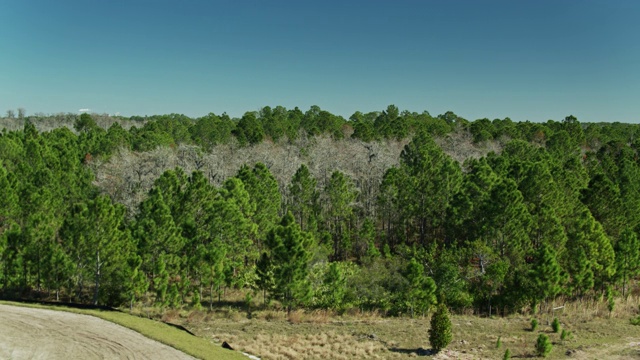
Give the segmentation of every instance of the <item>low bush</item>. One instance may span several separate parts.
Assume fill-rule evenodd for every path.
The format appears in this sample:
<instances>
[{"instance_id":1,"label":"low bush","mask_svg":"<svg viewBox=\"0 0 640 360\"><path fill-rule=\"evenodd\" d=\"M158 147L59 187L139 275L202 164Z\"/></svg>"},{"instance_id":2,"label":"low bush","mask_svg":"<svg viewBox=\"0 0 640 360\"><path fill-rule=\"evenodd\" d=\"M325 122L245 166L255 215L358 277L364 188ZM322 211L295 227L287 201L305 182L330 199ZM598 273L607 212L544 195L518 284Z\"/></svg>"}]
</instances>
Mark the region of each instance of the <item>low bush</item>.
<instances>
[{"instance_id":1,"label":"low bush","mask_svg":"<svg viewBox=\"0 0 640 360\"><path fill-rule=\"evenodd\" d=\"M553 346L547 335L541 333L538 337L536 344L536 353L538 356L545 357L551 352Z\"/></svg>"},{"instance_id":2,"label":"low bush","mask_svg":"<svg viewBox=\"0 0 640 360\"><path fill-rule=\"evenodd\" d=\"M560 332L560 323L557 317L554 317L553 321L551 325L554 333L556 333Z\"/></svg>"}]
</instances>

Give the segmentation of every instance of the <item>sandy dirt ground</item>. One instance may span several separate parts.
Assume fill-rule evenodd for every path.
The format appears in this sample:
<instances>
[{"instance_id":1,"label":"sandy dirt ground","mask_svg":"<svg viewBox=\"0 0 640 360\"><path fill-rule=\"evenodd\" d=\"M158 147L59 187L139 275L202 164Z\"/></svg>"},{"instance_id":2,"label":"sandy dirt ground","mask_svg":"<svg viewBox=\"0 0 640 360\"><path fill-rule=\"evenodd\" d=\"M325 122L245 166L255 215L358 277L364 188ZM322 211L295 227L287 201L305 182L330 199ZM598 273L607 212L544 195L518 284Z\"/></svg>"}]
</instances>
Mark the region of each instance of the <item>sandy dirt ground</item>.
<instances>
[{"instance_id":1,"label":"sandy dirt ground","mask_svg":"<svg viewBox=\"0 0 640 360\"><path fill-rule=\"evenodd\" d=\"M173 348L150 339L132 330L92 316L42 309L28 308L0 305L0 359L155 359L193 359L193 358Z\"/></svg>"}]
</instances>

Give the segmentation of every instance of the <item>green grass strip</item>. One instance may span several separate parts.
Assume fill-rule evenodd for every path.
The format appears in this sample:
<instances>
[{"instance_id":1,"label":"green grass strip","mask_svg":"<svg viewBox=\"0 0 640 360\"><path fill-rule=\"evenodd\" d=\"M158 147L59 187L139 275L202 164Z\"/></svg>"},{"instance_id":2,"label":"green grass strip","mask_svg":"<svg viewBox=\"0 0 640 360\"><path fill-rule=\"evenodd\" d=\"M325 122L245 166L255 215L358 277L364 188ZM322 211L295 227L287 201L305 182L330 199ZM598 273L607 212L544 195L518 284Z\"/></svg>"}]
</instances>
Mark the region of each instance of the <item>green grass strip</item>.
<instances>
[{"instance_id":1,"label":"green grass strip","mask_svg":"<svg viewBox=\"0 0 640 360\"><path fill-rule=\"evenodd\" d=\"M216 345L203 338L191 335L186 332L157 321L134 316L121 312L114 311L92 310L78 309L61 306L54 306L22 303L6 301L0 301L1 304L25 307L55 310L94 316L117 324L133 330L149 338L170 346L194 357L205 360L245 360L248 358L238 352L224 349L219 345Z\"/></svg>"}]
</instances>

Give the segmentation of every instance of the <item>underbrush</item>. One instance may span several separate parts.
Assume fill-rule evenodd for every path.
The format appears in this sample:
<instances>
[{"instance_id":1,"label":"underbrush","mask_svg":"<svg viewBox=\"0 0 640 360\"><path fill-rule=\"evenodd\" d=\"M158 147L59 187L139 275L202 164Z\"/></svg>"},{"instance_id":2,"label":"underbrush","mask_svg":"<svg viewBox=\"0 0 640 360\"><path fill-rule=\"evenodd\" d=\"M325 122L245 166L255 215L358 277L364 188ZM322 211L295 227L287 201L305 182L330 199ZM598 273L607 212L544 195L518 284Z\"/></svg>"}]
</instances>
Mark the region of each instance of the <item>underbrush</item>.
<instances>
[{"instance_id":1,"label":"underbrush","mask_svg":"<svg viewBox=\"0 0 640 360\"><path fill-rule=\"evenodd\" d=\"M287 313L275 304L270 309L253 304L250 313L244 305L234 306L227 303L210 311L185 309L160 312L157 316L186 327L199 336L219 342L226 341L236 349L267 359L405 359L430 354L428 341L429 317L390 317L376 311L369 312L353 309L339 313L328 310L297 310ZM488 317L459 314L452 315L453 341L442 353L433 355L432 359L500 359L508 348L513 358L534 357L536 340L541 333L547 335L553 344L553 349L547 358L554 359L566 358L567 353L583 358L626 359L630 353L640 352L640 335L628 319L638 317L639 296L634 295L626 299L618 298L613 312L609 314L606 303L590 300L572 302L559 299L544 312L533 315L523 308L522 313L501 317ZM533 317L540 323L535 331L531 331L530 323ZM562 331L554 332L552 320L557 317L559 322L555 325ZM498 349L495 345L499 338L501 345Z\"/></svg>"}]
</instances>

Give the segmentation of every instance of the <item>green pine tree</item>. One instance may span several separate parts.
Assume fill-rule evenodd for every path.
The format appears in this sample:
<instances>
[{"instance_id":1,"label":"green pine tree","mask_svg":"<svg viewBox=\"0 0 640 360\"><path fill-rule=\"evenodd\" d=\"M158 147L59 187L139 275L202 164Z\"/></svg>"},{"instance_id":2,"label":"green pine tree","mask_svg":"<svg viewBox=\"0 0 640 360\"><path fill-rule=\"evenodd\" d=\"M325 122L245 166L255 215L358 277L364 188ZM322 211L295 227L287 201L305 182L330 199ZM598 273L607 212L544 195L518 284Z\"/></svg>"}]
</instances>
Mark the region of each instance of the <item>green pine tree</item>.
<instances>
[{"instance_id":1,"label":"green pine tree","mask_svg":"<svg viewBox=\"0 0 640 360\"><path fill-rule=\"evenodd\" d=\"M319 195L316 186L316 179L311 175L307 166L303 163L297 170L292 179L288 187L290 196L288 202L288 208L293 214L300 225L303 231L314 231L310 226L313 218L317 217L317 204Z\"/></svg>"},{"instance_id":2,"label":"green pine tree","mask_svg":"<svg viewBox=\"0 0 640 360\"><path fill-rule=\"evenodd\" d=\"M138 240L140 254L143 259L142 269L149 275L151 282L155 284L155 277L159 275L155 270L158 266L158 262L163 261L163 265L170 276L179 275L180 267L180 259L179 255L183 249L184 245L184 240L181 235L181 229L177 226L171 213L170 206L165 202L164 195L165 192L170 193L170 191L164 191L159 187L155 187L150 190L149 196L140 206L140 211L138 215L134 230L134 235Z\"/></svg>"},{"instance_id":3,"label":"green pine tree","mask_svg":"<svg viewBox=\"0 0 640 360\"><path fill-rule=\"evenodd\" d=\"M640 274L640 243L635 232L627 227L622 233L620 238L616 244L615 249L616 277L622 284L622 296L625 296L629 280Z\"/></svg>"},{"instance_id":4,"label":"green pine tree","mask_svg":"<svg viewBox=\"0 0 640 360\"><path fill-rule=\"evenodd\" d=\"M257 236L256 243L261 249L261 240L265 237L267 232L277 223L281 205L281 198L278 183L265 164L258 163L251 169L245 165L239 170L237 176L243 183L255 210L252 215L252 220L257 226Z\"/></svg>"},{"instance_id":5,"label":"green pine tree","mask_svg":"<svg viewBox=\"0 0 640 360\"><path fill-rule=\"evenodd\" d=\"M345 273L340 263L336 262L332 262L329 266L323 280L324 290L321 296L324 300L323 302L325 306L331 309L340 310L345 306L344 301L347 290L347 281Z\"/></svg>"},{"instance_id":6,"label":"green pine tree","mask_svg":"<svg viewBox=\"0 0 640 360\"><path fill-rule=\"evenodd\" d=\"M562 289L563 282L563 278L561 273L561 269L557 261L555 251L545 241L539 248L536 254L536 260L530 275L531 275L534 286L532 296L535 301L543 301L554 300Z\"/></svg>"},{"instance_id":7,"label":"green pine tree","mask_svg":"<svg viewBox=\"0 0 640 360\"><path fill-rule=\"evenodd\" d=\"M251 283L250 274L254 272L252 266L259 257L258 249L253 245L253 241L256 237L258 227L251 219L255 211L255 204L251 202L250 197L244 186L243 182L237 178L229 178L224 184L213 204L212 211L212 217L211 236L215 241L225 252L224 264L226 285L240 288Z\"/></svg>"},{"instance_id":8,"label":"green pine tree","mask_svg":"<svg viewBox=\"0 0 640 360\"><path fill-rule=\"evenodd\" d=\"M553 346L547 335L543 334L539 334L539 335L536 342L536 354L541 357L546 357L552 350Z\"/></svg>"},{"instance_id":9,"label":"green pine tree","mask_svg":"<svg viewBox=\"0 0 640 360\"><path fill-rule=\"evenodd\" d=\"M339 171L335 171L332 176L324 191L328 202L328 207L326 213L326 226L332 235L333 240L334 260L343 260L347 259L351 251L351 227L352 217L354 213L354 202L358 194L352 181L348 176Z\"/></svg>"},{"instance_id":10,"label":"green pine tree","mask_svg":"<svg viewBox=\"0 0 640 360\"><path fill-rule=\"evenodd\" d=\"M128 268L128 260L135 250L134 242L123 224L125 211L124 207L112 204L110 197L100 196L86 204L80 204L76 206L71 216L66 219L61 230L61 236L69 247L69 253L75 262L76 274L78 281L78 294L81 295L85 279L91 281L93 288L92 304L121 302L125 294L122 290L122 284L125 280L121 277L124 270Z\"/></svg>"},{"instance_id":11,"label":"green pine tree","mask_svg":"<svg viewBox=\"0 0 640 360\"><path fill-rule=\"evenodd\" d=\"M426 245L428 240L445 240L445 228L448 210L452 205L454 196L459 190L462 184L462 172L457 162L446 155L427 132L419 132L401 153L399 173L396 182L398 194L398 209L408 231L409 241L416 241L420 244Z\"/></svg>"},{"instance_id":12,"label":"green pine tree","mask_svg":"<svg viewBox=\"0 0 640 360\"><path fill-rule=\"evenodd\" d=\"M311 295L311 288L308 279L308 268L311 255L310 250L313 240L309 234L302 232L294 220L293 216L290 212L282 218L281 223L270 231L266 239L265 243L270 252L270 262L273 266L274 282L273 294L278 298L289 312L298 306L307 302Z\"/></svg>"},{"instance_id":13,"label":"green pine tree","mask_svg":"<svg viewBox=\"0 0 640 360\"><path fill-rule=\"evenodd\" d=\"M264 251L261 256L256 265L256 274L257 278L256 283L259 289L263 291L263 300L264 304L267 304L267 292L271 293L275 290L274 267L271 262L270 256Z\"/></svg>"},{"instance_id":14,"label":"green pine tree","mask_svg":"<svg viewBox=\"0 0 640 360\"><path fill-rule=\"evenodd\" d=\"M414 258L412 258L406 268L404 276L408 282L408 288L406 294L410 312L413 318L415 312L423 314L429 311L430 308L437 303L436 296L436 285L433 279L425 275L423 265Z\"/></svg>"}]
</instances>

